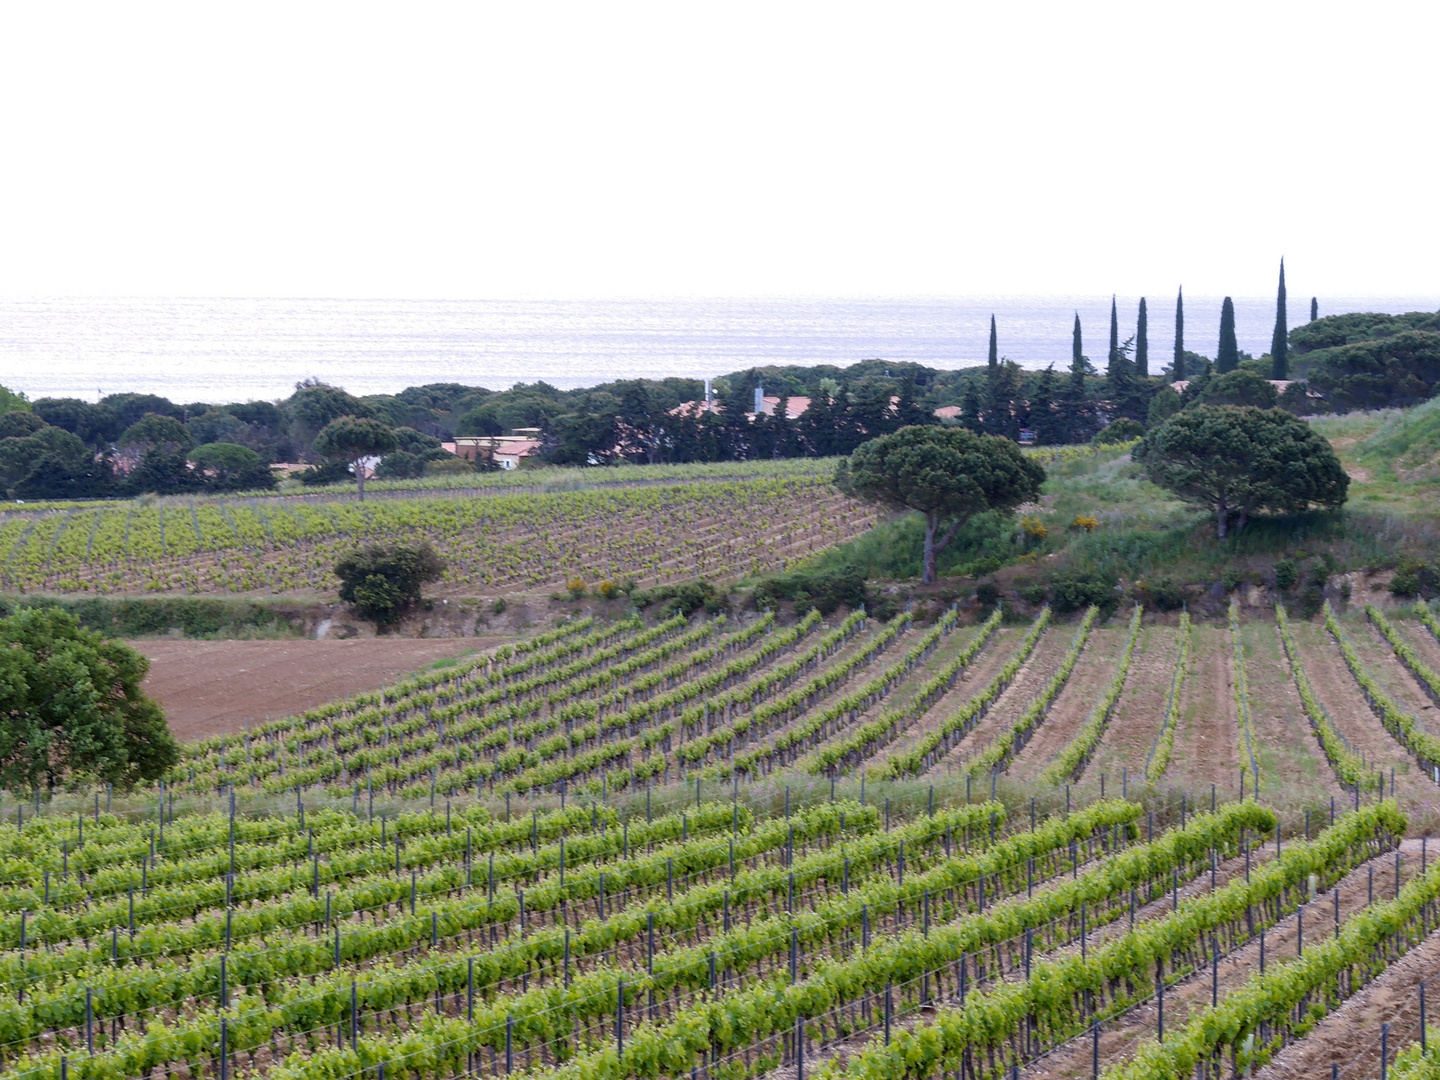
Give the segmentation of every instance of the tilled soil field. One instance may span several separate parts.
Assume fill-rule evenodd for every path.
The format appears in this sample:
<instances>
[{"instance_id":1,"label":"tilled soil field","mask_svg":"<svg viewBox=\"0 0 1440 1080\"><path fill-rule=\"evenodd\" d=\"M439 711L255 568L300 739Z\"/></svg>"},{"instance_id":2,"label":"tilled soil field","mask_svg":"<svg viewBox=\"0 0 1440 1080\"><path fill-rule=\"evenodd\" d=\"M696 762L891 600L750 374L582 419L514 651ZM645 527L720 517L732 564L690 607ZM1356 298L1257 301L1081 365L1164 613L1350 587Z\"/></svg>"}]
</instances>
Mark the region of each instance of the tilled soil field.
<instances>
[{"instance_id":1,"label":"tilled soil field","mask_svg":"<svg viewBox=\"0 0 1440 1080\"><path fill-rule=\"evenodd\" d=\"M301 711L313 704L369 690L437 660L496 645L501 639L412 639L387 637L344 640L214 641L176 640L140 640L130 643L151 660L151 670L144 684L145 692L159 702L177 739L192 740L234 731L267 718Z\"/></svg>"}]
</instances>

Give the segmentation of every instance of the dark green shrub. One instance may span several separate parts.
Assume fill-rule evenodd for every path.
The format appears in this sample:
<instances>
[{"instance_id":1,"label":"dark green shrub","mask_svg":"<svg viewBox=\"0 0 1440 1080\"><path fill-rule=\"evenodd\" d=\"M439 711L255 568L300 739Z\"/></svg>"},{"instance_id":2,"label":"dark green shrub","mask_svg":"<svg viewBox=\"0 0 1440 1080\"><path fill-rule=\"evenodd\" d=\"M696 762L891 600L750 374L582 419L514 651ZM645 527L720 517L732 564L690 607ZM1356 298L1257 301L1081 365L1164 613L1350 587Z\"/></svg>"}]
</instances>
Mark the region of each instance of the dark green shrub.
<instances>
[{"instance_id":1,"label":"dark green shrub","mask_svg":"<svg viewBox=\"0 0 1440 1080\"><path fill-rule=\"evenodd\" d=\"M307 486L319 486L339 483L350 480L351 476L348 463L341 461L335 461L317 465L294 474L294 478L298 479Z\"/></svg>"},{"instance_id":2,"label":"dark green shrub","mask_svg":"<svg viewBox=\"0 0 1440 1080\"><path fill-rule=\"evenodd\" d=\"M397 623L404 610L420 602L422 584L440 579L445 563L428 543L415 544L370 544L342 557L335 566L336 576L341 579L340 598L353 605L361 616L373 620L380 629Z\"/></svg>"},{"instance_id":3,"label":"dark green shrub","mask_svg":"<svg viewBox=\"0 0 1440 1080\"><path fill-rule=\"evenodd\" d=\"M1079 610L1095 605L1107 612L1113 610L1118 604L1118 596L1115 591L1116 579L1110 576L1081 570L1060 570L1052 577L1050 589L1051 604L1058 613L1063 614Z\"/></svg>"},{"instance_id":4,"label":"dark green shrub","mask_svg":"<svg viewBox=\"0 0 1440 1080\"><path fill-rule=\"evenodd\" d=\"M643 609L653 606L661 617L667 617L677 614L688 616L703 607L709 614L716 614L726 609L725 598L708 581L699 580L690 582L658 586L649 590L634 590L630 597L637 607Z\"/></svg>"},{"instance_id":5,"label":"dark green shrub","mask_svg":"<svg viewBox=\"0 0 1440 1080\"><path fill-rule=\"evenodd\" d=\"M1145 582L1142 586L1142 593L1146 603L1161 611L1171 611L1179 609L1184 605L1186 597L1183 585L1170 577L1163 577Z\"/></svg>"},{"instance_id":6,"label":"dark green shrub","mask_svg":"<svg viewBox=\"0 0 1440 1080\"><path fill-rule=\"evenodd\" d=\"M1223 588L1228 592L1233 590L1248 580L1248 573L1244 567L1232 565L1228 565L1222 569L1221 580Z\"/></svg>"},{"instance_id":7,"label":"dark green shrub","mask_svg":"<svg viewBox=\"0 0 1440 1080\"><path fill-rule=\"evenodd\" d=\"M1112 422L1093 436L1091 442L1095 445L1113 445L1123 443L1144 436L1146 428L1138 422L1128 417L1120 417Z\"/></svg>"},{"instance_id":8,"label":"dark green shrub","mask_svg":"<svg viewBox=\"0 0 1440 1080\"><path fill-rule=\"evenodd\" d=\"M1299 578L1299 568L1293 560L1287 559L1281 559L1275 565L1276 587L1282 591L1288 590L1294 586Z\"/></svg>"},{"instance_id":9,"label":"dark green shrub","mask_svg":"<svg viewBox=\"0 0 1440 1080\"><path fill-rule=\"evenodd\" d=\"M1433 596L1440 587L1440 567L1412 558L1407 558L1401 562L1389 586L1391 593L1397 596Z\"/></svg>"},{"instance_id":10,"label":"dark green shrub","mask_svg":"<svg viewBox=\"0 0 1440 1080\"><path fill-rule=\"evenodd\" d=\"M824 569L802 570L765 579L756 586L753 596L756 609L776 608L781 600L792 600L797 610L805 610L812 606L827 615L841 605L854 609L866 604L867 596L864 571L857 566L846 566L836 570Z\"/></svg>"},{"instance_id":11,"label":"dark green shrub","mask_svg":"<svg viewBox=\"0 0 1440 1080\"><path fill-rule=\"evenodd\" d=\"M1044 603L1050 590L1044 581L1037 579L1027 579L1016 582L1017 591L1023 600L1027 603L1034 605Z\"/></svg>"},{"instance_id":12,"label":"dark green shrub","mask_svg":"<svg viewBox=\"0 0 1440 1080\"><path fill-rule=\"evenodd\" d=\"M983 608L991 609L999 602L1000 591L994 582L987 581L979 584L975 590L976 599Z\"/></svg>"}]
</instances>

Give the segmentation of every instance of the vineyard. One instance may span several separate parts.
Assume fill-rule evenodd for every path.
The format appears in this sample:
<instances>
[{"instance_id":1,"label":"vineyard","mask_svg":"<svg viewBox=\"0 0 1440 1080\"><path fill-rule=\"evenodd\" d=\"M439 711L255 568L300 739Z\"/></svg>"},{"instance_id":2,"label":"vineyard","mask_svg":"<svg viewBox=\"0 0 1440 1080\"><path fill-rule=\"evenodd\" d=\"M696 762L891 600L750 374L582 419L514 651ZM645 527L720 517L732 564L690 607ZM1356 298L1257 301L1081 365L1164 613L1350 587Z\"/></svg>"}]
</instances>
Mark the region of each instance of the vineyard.
<instances>
[{"instance_id":1,"label":"vineyard","mask_svg":"<svg viewBox=\"0 0 1440 1080\"><path fill-rule=\"evenodd\" d=\"M111 812L109 792L7 804L0 867L0 1068L32 1080L148 1077L326 1079L529 1074L567 1080L1004 1076L1221 1077L1297 1061L1347 1077L1377 1076L1381 1049L1417 1077L1431 1060L1419 1044L1419 985L1440 967L1440 941L1431 940L1440 875L1423 837L1435 819L1437 745L1423 718L1440 686L1440 626L1422 609L1196 623L1130 610L963 622L954 608L933 619L810 614L786 626L772 614L657 621L577 619L479 658L195 745L159 788Z\"/></svg>"},{"instance_id":2,"label":"vineyard","mask_svg":"<svg viewBox=\"0 0 1440 1080\"><path fill-rule=\"evenodd\" d=\"M577 577L589 583L634 579L643 586L704 576L721 581L771 570L861 533L876 521L876 510L838 495L826 474L792 469L753 472L736 479L535 493L499 490L495 493L379 499L363 503L340 499L171 499L8 512L0 520L0 590L108 593L274 593L334 591L333 564L357 543L428 538L449 563L442 589L467 593L552 588Z\"/></svg>"}]
</instances>

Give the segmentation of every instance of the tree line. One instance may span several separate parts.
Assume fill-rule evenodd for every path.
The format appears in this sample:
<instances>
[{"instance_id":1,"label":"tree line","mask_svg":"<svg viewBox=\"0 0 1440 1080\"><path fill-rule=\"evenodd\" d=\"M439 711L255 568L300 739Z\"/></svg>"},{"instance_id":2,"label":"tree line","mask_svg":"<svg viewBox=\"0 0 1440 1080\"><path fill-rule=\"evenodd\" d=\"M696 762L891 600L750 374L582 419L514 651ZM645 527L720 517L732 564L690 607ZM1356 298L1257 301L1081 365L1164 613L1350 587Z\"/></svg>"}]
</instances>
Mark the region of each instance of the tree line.
<instances>
[{"instance_id":1,"label":"tree line","mask_svg":"<svg viewBox=\"0 0 1440 1080\"><path fill-rule=\"evenodd\" d=\"M540 381L497 391L455 383L426 384L391 394L357 396L314 380L302 381L283 401L178 404L157 395L114 394L96 403L66 398L24 399L0 388L0 488L11 498L33 499L257 489L275 485L272 462L309 464L298 478L316 484L350 480L359 461L378 458L377 476L399 479L470 467L440 445L457 436L495 436L521 429L537 432L540 461L564 465L691 462L846 455L868 440L909 427L942 423L1044 445L1138 436L1187 408L1203 405L1278 407L1297 414L1414 404L1432 397L1440 380L1440 314L1345 314L1322 318L1312 297L1309 322L1289 329L1282 261L1270 353L1254 358L1238 348L1233 300L1223 300L1213 359L1188 349L1184 291L1176 293L1173 349L1165 363L1152 356L1150 308L1144 297L1123 337L1118 306L1112 298L1103 370L1089 359L1078 313L1073 322L1069 370L1027 370L1001 353L1001 330L992 316L986 364L947 372L916 363L867 360L843 367L831 365L757 367L716 378L711 388L695 379L627 379L566 392ZM761 388L771 400L759 416L754 414L754 394Z\"/></svg>"}]
</instances>

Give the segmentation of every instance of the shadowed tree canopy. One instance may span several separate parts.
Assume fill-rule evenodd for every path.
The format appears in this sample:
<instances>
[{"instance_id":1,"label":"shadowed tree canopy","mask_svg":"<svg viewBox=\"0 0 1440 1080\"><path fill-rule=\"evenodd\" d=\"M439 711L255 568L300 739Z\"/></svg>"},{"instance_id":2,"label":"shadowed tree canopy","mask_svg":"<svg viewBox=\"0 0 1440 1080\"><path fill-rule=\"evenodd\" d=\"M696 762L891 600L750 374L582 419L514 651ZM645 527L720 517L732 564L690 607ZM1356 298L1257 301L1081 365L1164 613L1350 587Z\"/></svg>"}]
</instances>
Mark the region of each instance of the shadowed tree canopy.
<instances>
[{"instance_id":1,"label":"shadowed tree canopy","mask_svg":"<svg viewBox=\"0 0 1440 1080\"><path fill-rule=\"evenodd\" d=\"M359 498L363 502L364 486L364 474L363 459L370 457L380 457L396 449L398 444L394 432L380 421L361 417L345 416L331 421L316 435L312 448L314 453L327 460L348 462L354 470Z\"/></svg>"},{"instance_id":2,"label":"shadowed tree canopy","mask_svg":"<svg viewBox=\"0 0 1440 1080\"><path fill-rule=\"evenodd\" d=\"M1208 379L1197 396L1200 404L1218 405L1254 406L1260 408L1274 408L1278 402L1278 394L1272 383L1254 372L1246 369L1237 369Z\"/></svg>"},{"instance_id":3,"label":"shadowed tree canopy","mask_svg":"<svg viewBox=\"0 0 1440 1080\"><path fill-rule=\"evenodd\" d=\"M1005 438L977 434L962 427L909 427L865 443L837 467L836 485L848 494L898 510L913 510L925 515L923 581L935 581L937 555L973 515L990 510L1009 511L1037 497L1045 475L1043 468L1023 455L1016 444Z\"/></svg>"},{"instance_id":4,"label":"shadowed tree canopy","mask_svg":"<svg viewBox=\"0 0 1440 1080\"><path fill-rule=\"evenodd\" d=\"M240 445L224 442L213 442L196 447L189 454L189 459L205 478L207 487L224 491L262 490L273 488L276 482L273 473L257 453Z\"/></svg>"},{"instance_id":5,"label":"shadowed tree canopy","mask_svg":"<svg viewBox=\"0 0 1440 1080\"><path fill-rule=\"evenodd\" d=\"M186 490L194 485L187 458L193 443L190 433L181 422L170 416L152 412L146 414L127 428L120 436L119 445L122 451L134 457L133 465L125 480L125 487L132 492L156 492L162 494Z\"/></svg>"},{"instance_id":6,"label":"shadowed tree canopy","mask_svg":"<svg viewBox=\"0 0 1440 1080\"><path fill-rule=\"evenodd\" d=\"M1205 507L1215 514L1218 539L1227 535L1230 514L1238 514L1237 528L1243 528L1252 512L1296 513L1316 506L1334 508L1344 504L1349 480L1329 443L1302 419L1280 409L1202 405L1180 412L1147 434L1133 456L1144 465L1152 480L1186 500Z\"/></svg>"},{"instance_id":7,"label":"shadowed tree canopy","mask_svg":"<svg viewBox=\"0 0 1440 1080\"><path fill-rule=\"evenodd\" d=\"M150 662L132 648L81 627L74 616L59 609L24 608L0 624L0 784L17 793L60 782L67 777L99 780L127 786L137 782L158 780L180 758L179 749L158 706L142 694L140 688Z\"/></svg>"}]
</instances>

